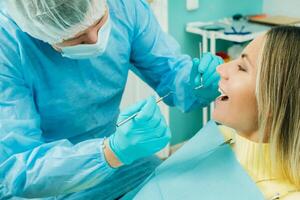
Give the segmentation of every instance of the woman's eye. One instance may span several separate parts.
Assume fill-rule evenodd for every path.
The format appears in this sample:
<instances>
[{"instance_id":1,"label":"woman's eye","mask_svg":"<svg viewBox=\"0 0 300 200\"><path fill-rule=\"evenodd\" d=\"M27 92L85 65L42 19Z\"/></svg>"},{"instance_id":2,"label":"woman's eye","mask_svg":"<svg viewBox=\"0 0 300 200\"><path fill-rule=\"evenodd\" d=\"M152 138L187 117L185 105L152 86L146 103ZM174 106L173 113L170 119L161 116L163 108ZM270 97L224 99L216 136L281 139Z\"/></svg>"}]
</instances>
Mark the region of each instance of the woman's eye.
<instances>
[{"instance_id":1,"label":"woman's eye","mask_svg":"<svg viewBox=\"0 0 300 200\"><path fill-rule=\"evenodd\" d=\"M239 71L243 71L246 72L246 69L244 68L240 65L238 65L238 69Z\"/></svg>"}]
</instances>

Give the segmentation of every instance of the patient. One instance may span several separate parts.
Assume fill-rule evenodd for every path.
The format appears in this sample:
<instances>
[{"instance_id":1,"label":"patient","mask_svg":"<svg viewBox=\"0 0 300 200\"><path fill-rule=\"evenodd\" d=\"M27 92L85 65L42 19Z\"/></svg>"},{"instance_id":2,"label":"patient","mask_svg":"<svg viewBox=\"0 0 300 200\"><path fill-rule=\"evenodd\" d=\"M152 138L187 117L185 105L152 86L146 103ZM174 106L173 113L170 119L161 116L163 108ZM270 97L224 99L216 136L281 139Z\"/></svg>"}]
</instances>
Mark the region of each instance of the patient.
<instances>
[{"instance_id":1,"label":"patient","mask_svg":"<svg viewBox=\"0 0 300 200\"><path fill-rule=\"evenodd\" d=\"M192 139L198 143L189 142L162 165L152 177L134 194L136 199L150 199L154 197L158 199L170 199L172 192L180 195L175 199L276 199L293 200L300 199L300 28L292 27L278 27L271 30L266 34L255 39L246 47L239 58L223 65L219 66L217 70L221 77L219 85L221 95L216 101L212 119L224 125L216 126L225 142L232 138L233 144L217 147L221 150L209 149L207 155L192 156L194 150L203 146L214 143L218 135L214 135L213 125L209 123L210 128L205 127ZM217 181L211 181L217 173L218 177ZM177 167L182 163L189 163L185 166ZM249 197L257 191L256 197ZM240 189L242 191L240 195L230 193L238 193ZM231 151L234 159L230 157ZM195 189L189 189L196 185ZM203 192L200 188L206 188ZM217 162L221 159L226 161ZM227 197L226 189L229 193ZM208 137L204 138L206 133ZM185 158L190 156L189 160Z\"/></svg>"},{"instance_id":2,"label":"patient","mask_svg":"<svg viewBox=\"0 0 300 200\"><path fill-rule=\"evenodd\" d=\"M222 95L216 100L213 118L217 121L236 130L236 143L232 145L234 151L238 160L254 181L266 198L274 196L273 194L280 193L280 199L300 199L300 84L300 28L290 27L279 27L271 30L267 34L256 39L246 47L240 58L217 68L221 78L219 85ZM260 142L265 143L259 146Z\"/></svg>"}]
</instances>

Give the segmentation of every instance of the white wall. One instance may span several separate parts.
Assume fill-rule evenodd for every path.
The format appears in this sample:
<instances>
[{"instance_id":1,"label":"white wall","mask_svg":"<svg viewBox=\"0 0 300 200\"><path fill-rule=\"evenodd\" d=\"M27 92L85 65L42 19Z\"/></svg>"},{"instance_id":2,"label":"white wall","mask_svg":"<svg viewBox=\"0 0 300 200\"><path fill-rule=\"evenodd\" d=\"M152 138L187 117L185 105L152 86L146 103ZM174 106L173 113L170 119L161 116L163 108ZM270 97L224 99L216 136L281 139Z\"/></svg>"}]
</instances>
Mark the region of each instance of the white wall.
<instances>
[{"instance_id":1,"label":"white wall","mask_svg":"<svg viewBox=\"0 0 300 200\"><path fill-rule=\"evenodd\" d=\"M300 17L300 0L264 0L264 12L268 14L275 15L284 15L292 17Z\"/></svg>"},{"instance_id":2,"label":"white wall","mask_svg":"<svg viewBox=\"0 0 300 200\"><path fill-rule=\"evenodd\" d=\"M151 6L155 15L157 18L162 28L165 32L168 32L168 0L152 0Z\"/></svg>"}]
</instances>

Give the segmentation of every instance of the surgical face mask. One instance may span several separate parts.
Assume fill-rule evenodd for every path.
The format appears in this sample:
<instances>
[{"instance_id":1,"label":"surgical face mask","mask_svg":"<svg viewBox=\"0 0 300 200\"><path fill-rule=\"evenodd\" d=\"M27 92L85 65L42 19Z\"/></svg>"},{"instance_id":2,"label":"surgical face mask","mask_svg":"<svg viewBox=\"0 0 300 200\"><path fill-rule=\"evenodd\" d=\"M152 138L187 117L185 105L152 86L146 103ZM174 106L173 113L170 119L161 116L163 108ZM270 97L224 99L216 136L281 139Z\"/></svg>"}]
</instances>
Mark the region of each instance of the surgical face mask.
<instances>
[{"instance_id":1,"label":"surgical face mask","mask_svg":"<svg viewBox=\"0 0 300 200\"><path fill-rule=\"evenodd\" d=\"M96 44L82 44L73 46L61 47L62 55L62 56L67 57L73 59L86 59L93 58L99 56L105 52L109 38L109 37L111 30L111 22L109 17L108 17L106 22L105 23L100 29L98 32L98 39Z\"/></svg>"}]
</instances>

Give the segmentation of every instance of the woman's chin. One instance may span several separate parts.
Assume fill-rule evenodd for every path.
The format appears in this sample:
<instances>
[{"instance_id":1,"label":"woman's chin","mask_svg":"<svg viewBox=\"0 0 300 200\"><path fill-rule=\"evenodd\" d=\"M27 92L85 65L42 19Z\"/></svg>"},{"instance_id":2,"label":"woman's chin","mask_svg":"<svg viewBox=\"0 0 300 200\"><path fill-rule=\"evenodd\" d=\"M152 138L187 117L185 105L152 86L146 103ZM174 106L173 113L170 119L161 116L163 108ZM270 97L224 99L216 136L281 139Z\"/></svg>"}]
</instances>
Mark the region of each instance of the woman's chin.
<instances>
[{"instance_id":1,"label":"woman's chin","mask_svg":"<svg viewBox=\"0 0 300 200\"><path fill-rule=\"evenodd\" d=\"M212 115L212 119L217 122L223 124L224 124L224 116L220 115L218 112L214 111Z\"/></svg>"},{"instance_id":2,"label":"woman's chin","mask_svg":"<svg viewBox=\"0 0 300 200\"><path fill-rule=\"evenodd\" d=\"M224 110L221 109L217 107L215 107L215 109L213 111L212 115L212 119L216 121L216 122L223 123L226 118L228 118L228 114L226 117Z\"/></svg>"},{"instance_id":3,"label":"woman's chin","mask_svg":"<svg viewBox=\"0 0 300 200\"><path fill-rule=\"evenodd\" d=\"M215 109L212 114L212 119L217 122L223 125L231 127L233 123L232 124L233 120L228 114L228 112L221 111L217 109Z\"/></svg>"}]
</instances>

